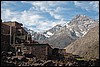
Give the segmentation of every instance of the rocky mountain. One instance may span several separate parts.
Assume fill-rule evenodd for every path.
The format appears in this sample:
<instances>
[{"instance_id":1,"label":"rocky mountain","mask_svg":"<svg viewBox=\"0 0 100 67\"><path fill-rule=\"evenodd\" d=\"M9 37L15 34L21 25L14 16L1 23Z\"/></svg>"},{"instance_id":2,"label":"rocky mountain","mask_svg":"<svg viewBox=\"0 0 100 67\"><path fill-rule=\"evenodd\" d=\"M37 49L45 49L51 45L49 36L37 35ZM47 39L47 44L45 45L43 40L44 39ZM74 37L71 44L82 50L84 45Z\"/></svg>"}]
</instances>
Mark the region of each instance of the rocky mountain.
<instances>
[{"instance_id":1,"label":"rocky mountain","mask_svg":"<svg viewBox=\"0 0 100 67\"><path fill-rule=\"evenodd\" d=\"M25 30L30 34L31 34L33 40L38 40L36 41L43 40L47 39L47 38L43 33L39 33L32 30L28 29L24 27Z\"/></svg>"},{"instance_id":2,"label":"rocky mountain","mask_svg":"<svg viewBox=\"0 0 100 67\"><path fill-rule=\"evenodd\" d=\"M84 15L77 15L68 23L62 24L58 24L52 28L48 30L44 31L46 32L39 33L32 31L34 32L31 32L33 39L39 41L41 43L48 43L54 47L58 47L63 48L65 47L72 42L79 38L84 36L90 29L98 25L99 24L98 21L93 20L93 19L88 17Z\"/></svg>"},{"instance_id":3,"label":"rocky mountain","mask_svg":"<svg viewBox=\"0 0 100 67\"><path fill-rule=\"evenodd\" d=\"M98 21L93 20L93 19L88 17L84 15L78 15L76 16L72 19L68 25L72 27L70 28L73 29L76 33L77 36L80 37L85 35L88 31L89 30L94 27L98 25Z\"/></svg>"},{"instance_id":4,"label":"rocky mountain","mask_svg":"<svg viewBox=\"0 0 100 67\"><path fill-rule=\"evenodd\" d=\"M44 41L52 45L54 46L52 47L56 47L63 48L70 44L72 42L79 38L84 36L90 29L98 25L98 22L84 15L78 15L74 17L70 22L65 24L66 25L60 26L62 25L58 25L58 28L56 28L56 26L53 28L49 30L48 31L48 32L52 32L54 34L51 36L46 40ZM57 31L55 30L57 29Z\"/></svg>"},{"instance_id":5,"label":"rocky mountain","mask_svg":"<svg viewBox=\"0 0 100 67\"><path fill-rule=\"evenodd\" d=\"M63 27L59 24L57 24L57 25L50 29L42 33L46 36L44 37L48 37L48 38L55 34L57 34L55 33Z\"/></svg>"},{"instance_id":6,"label":"rocky mountain","mask_svg":"<svg viewBox=\"0 0 100 67\"><path fill-rule=\"evenodd\" d=\"M79 55L86 58L87 59L95 59L93 58L99 59L99 26L97 26L95 27L90 30L89 31L84 37L80 38L73 42L69 45L66 47L65 46L66 52L71 53L78 55Z\"/></svg>"},{"instance_id":7,"label":"rocky mountain","mask_svg":"<svg viewBox=\"0 0 100 67\"><path fill-rule=\"evenodd\" d=\"M75 40L73 39L69 36L68 37L68 33L67 35L64 31L64 33L60 33L56 35L56 34L52 36L43 42L45 43L49 43L49 44L53 46L51 47L57 48L61 48L66 46L66 44L68 44L72 42L73 41Z\"/></svg>"}]
</instances>

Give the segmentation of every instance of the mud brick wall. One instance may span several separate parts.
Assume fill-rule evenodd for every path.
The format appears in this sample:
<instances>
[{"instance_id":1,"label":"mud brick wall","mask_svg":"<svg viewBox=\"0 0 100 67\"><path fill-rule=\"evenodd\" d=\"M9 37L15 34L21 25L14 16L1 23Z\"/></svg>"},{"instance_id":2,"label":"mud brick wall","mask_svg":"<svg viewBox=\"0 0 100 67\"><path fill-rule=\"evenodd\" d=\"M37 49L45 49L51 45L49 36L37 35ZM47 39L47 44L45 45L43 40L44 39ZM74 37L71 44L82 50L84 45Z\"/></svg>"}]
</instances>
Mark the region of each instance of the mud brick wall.
<instances>
[{"instance_id":1,"label":"mud brick wall","mask_svg":"<svg viewBox=\"0 0 100 67\"><path fill-rule=\"evenodd\" d=\"M45 45L40 45L42 44L38 45L40 44L35 45L33 44L32 46L26 46L28 49L30 47L30 50L34 56L35 55L38 59L46 59L47 57L48 56L52 54L52 48L49 47L51 46Z\"/></svg>"}]
</instances>

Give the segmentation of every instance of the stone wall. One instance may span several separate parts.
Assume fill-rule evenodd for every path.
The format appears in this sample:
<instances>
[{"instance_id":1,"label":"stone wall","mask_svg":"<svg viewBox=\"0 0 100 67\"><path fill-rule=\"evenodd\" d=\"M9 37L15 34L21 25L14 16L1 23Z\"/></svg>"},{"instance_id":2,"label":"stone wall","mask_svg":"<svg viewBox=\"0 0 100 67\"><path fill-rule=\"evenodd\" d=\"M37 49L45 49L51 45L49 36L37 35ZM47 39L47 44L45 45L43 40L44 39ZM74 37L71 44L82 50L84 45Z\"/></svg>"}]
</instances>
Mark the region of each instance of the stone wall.
<instances>
[{"instance_id":1,"label":"stone wall","mask_svg":"<svg viewBox=\"0 0 100 67\"><path fill-rule=\"evenodd\" d=\"M41 59L47 59L47 55L48 56L52 54L52 49L49 45L43 44L35 44L34 46L34 44L30 46L29 45L25 46L30 50L28 51L32 51L30 52L38 58Z\"/></svg>"}]
</instances>

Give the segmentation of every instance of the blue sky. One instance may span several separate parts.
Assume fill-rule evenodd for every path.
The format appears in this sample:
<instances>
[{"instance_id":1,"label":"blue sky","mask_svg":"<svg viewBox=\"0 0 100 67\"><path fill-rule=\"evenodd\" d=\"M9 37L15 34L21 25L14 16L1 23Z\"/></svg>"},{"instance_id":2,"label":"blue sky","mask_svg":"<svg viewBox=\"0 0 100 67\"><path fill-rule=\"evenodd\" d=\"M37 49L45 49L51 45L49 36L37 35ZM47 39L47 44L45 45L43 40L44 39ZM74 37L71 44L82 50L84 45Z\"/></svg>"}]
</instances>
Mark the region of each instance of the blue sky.
<instances>
[{"instance_id":1,"label":"blue sky","mask_svg":"<svg viewBox=\"0 0 100 67\"><path fill-rule=\"evenodd\" d=\"M16 21L20 23L23 23L24 26L37 32L41 32L47 30L51 28L57 24L63 24L68 22L69 21L75 16L79 14L85 15L91 18L95 19L99 19L99 1L1 1L1 19L4 21Z\"/></svg>"}]
</instances>

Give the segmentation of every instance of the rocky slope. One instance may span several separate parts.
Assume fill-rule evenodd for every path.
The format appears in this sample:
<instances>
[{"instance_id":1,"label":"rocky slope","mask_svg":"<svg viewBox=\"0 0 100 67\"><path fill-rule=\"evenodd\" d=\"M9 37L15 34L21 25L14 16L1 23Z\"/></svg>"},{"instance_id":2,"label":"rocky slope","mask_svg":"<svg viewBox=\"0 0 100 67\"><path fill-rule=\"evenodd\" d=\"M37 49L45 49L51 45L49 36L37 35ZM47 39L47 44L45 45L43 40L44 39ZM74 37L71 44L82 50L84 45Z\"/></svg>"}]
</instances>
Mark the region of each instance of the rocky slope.
<instances>
[{"instance_id":1,"label":"rocky slope","mask_svg":"<svg viewBox=\"0 0 100 67\"><path fill-rule=\"evenodd\" d=\"M79 38L84 36L90 29L98 25L98 21L96 21L84 15L76 15L69 23L61 24L57 25L50 29L45 31L45 32L40 33L34 32L31 33L34 40L40 41L38 42L40 43L48 43L54 47L58 47L63 48L70 44L72 42Z\"/></svg>"},{"instance_id":2,"label":"rocky slope","mask_svg":"<svg viewBox=\"0 0 100 67\"><path fill-rule=\"evenodd\" d=\"M95 27L90 30L89 31L84 37L80 38L73 42L69 45L66 47L65 46L66 52L71 53L85 57L87 59L91 59L95 58L99 59L99 26L98 26L96 27Z\"/></svg>"},{"instance_id":3,"label":"rocky slope","mask_svg":"<svg viewBox=\"0 0 100 67\"><path fill-rule=\"evenodd\" d=\"M66 25L60 26L62 25L58 25L58 29L57 27L55 27L51 29L50 30L51 31L47 30L50 32L51 32L52 29L53 31L53 33L52 31L53 35L49 37L46 41L48 43L52 45L54 46L52 47L56 47L63 48L70 44L72 42L79 38L84 36L90 29L98 25L98 22L84 15L78 15L74 17L70 22L65 24ZM54 29L57 29L57 31L54 31Z\"/></svg>"}]
</instances>

